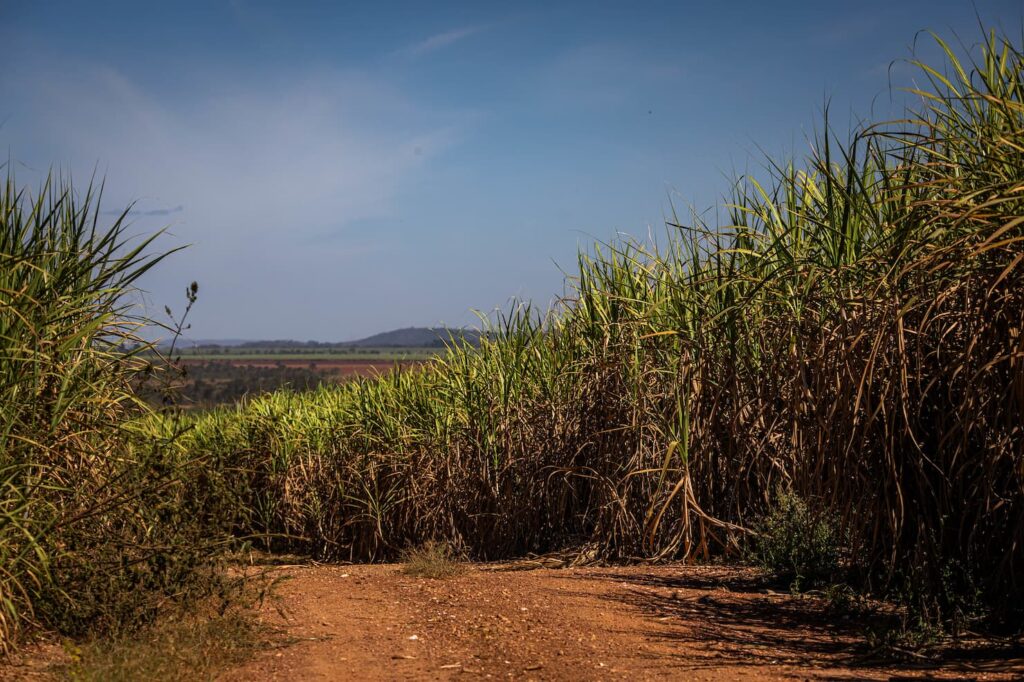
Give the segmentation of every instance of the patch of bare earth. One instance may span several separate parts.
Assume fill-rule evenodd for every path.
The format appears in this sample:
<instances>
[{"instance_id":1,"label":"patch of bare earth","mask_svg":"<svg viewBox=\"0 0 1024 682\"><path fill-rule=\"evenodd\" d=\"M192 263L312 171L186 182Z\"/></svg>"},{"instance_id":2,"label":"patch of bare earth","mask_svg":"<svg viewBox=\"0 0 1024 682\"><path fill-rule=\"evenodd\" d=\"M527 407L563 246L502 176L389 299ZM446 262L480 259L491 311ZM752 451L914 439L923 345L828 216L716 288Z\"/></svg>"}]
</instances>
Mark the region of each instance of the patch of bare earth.
<instances>
[{"instance_id":1,"label":"patch of bare earth","mask_svg":"<svg viewBox=\"0 0 1024 682\"><path fill-rule=\"evenodd\" d=\"M45 637L35 642L24 645L15 653L4 656L0 653L0 682L28 681L29 680L43 682L54 679L53 671L55 667L67 662L67 653L56 637Z\"/></svg>"},{"instance_id":2,"label":"patch of bare earth","mask_svg":"<svg viewBox=\"0 0 1024 682\"><path fill-rule=\"evenodd\" d=\"M222 677L227 680L453 679L592 680L643 679L1020 679L1024 672L1024 660L1010 658L1005 650L975 649L945 663L898 666L866 660L860 635L865 623L831 615L817 599L772 592L743 569L679 566L547 569L515 571L487 565L471 567L459 576L445 580L411 577L388 565L294 567L285 569L288 579L280 586L278 606L265 605L259 617L283 634L248 664Z\"/></svg>"}]
</instances>

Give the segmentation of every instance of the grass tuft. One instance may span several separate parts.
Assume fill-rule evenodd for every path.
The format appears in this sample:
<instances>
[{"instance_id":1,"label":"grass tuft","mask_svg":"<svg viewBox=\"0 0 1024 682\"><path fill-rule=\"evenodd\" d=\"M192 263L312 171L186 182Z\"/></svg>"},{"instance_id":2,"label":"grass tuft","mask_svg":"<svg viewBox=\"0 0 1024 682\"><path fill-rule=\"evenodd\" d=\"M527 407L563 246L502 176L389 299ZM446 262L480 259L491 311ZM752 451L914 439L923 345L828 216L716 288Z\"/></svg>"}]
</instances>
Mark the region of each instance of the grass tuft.
<instances>
[{"instance_id":1,"label":"grass tuft","mask_svg":"<svg viewBox=\"0 0 1024 682\"><path fill-rule=\"evenodd\" d=\"M417 547L407 550L402 556L403 565L401 570L405 575L435 579L442 579L454 577L464 572L465 568L448 544L430 540Z\"/></svg>"}]
</instances>

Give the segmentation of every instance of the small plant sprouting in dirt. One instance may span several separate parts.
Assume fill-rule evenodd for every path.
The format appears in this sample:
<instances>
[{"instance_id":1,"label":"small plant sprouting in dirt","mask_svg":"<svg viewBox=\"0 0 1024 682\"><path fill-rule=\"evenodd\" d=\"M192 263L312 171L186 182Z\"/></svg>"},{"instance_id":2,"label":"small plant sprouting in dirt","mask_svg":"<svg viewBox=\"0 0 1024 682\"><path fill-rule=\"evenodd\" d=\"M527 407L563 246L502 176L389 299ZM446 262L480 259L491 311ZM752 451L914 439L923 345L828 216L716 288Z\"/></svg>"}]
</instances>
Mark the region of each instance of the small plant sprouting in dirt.
<instances>
[{"instance_id":1,"label":"small plant sprouting in dirt","mask_svg":"<svg viewBox=\"0 0 1024 682\"><path fill-rule=\"evenodd\" d=\"M447 543L430 540L419 546L408 550L402 556L403 565L402 572L407 575L437 579L443 579L453 577L463 572L464 567L453 550Z\"/></svg>"},{"instance_id":2,"label":"small plant sprouting in dirt","mask_svg":"<svg viewBox=\"0 0 1024 682\"><path fill-rule=\"evenodd\" d=\"M944 645L970 633L974 624L986 618L986 611L980 600L981 591L969 566L954 558L944 563L939 572L941 589L936 593L925 592L920 588L926 582L921 569L904 577L902 588L895 590L894 595L903 606L899 617L871 625L865 634L870 652L881 657L908 660L935 658Z\"/></svg>"},{"instance_id":3,"label":"small plant sprouting in dirt","mask_svg":"<svg viewBox=\"0 0 1024 682\"><path fill-rule=\"evenodd\" d=\"M795 591L829 583L838 572L839 564L839 534L832 519L825 515L813 512L804 500L793 492L781 491L776 495L774 507L756 522L754 527L758 534L754 539L749 550L750 559L763 569L782 578L791 580L791 588Z\"/></svg>"},{"instance_id":4,"label":"small plant sprouting in dirt","mask_svg":"<svg viewBox=\"0 0 1024 682\"><path fill-rule=\"evenodd\" d=\"M911 621L904 619L895 625L883 621L881 625L869 627L865 633L865 637L868 650L874 656L885 659L908 660L920 660L934 657L934 648L944 640L944 634L941 628L923 620Z\"/></svg>"},{"instance_id":5,"label":"small plant sprouting in dirt","mask_svg":"<svg viewBox=\"0 0 1024 682\"><path fill-rule=\"evenodd\" d=\"M941 590L937 598L932 598L932 609L922 609L924 618L930 623L944 623L951 634L956 637L970 630L979 621L983 621L986 616L986 610L983 603L982 592L977 579L969 564L954 557L944 563L941 570ZM919 604L928 600L918 597L915 601Z\"/></svg>"},{"instance_id":6,"label":"small plant sprouting in dirt","mask_svg":"<svg viewBox=\"0 0 1024 682\"><path fill-rule=\"evenodd\" d=\"M846 583L834 583L824 588L823 596L828 606L829 612L835 615L847 615L864 613L868 612L865 596L859 593Z\"/></svg>"}]
</instances>

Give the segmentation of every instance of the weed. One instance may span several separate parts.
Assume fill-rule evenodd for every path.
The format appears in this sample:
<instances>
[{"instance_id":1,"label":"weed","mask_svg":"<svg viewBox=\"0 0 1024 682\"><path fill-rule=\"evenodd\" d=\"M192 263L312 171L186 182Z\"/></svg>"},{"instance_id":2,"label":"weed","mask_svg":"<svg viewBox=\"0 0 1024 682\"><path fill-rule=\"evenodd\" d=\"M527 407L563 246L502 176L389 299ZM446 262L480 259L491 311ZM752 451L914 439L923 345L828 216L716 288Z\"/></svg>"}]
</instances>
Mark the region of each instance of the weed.
<instances>
[{"instance_id":1,"label":"weed","mask_svg":"<svg viewBox=\"0 0 1024 682\"><path fill-rule=\"evenodd\" d=\"M871 655L884 659L913 660L927 659L933 657L933 649L945 639L945 632L934 623L920 620L911 621L905 618L895 621L885 620L876 625L868 627L865 633L866 646Z\"/></svg>"},{"instance_id":2,"label":"weed","mask_svg":"<svg viewBox=\"0 0 1024 682\"><path fill-rule=\"evenodd\" d=\"M772 509L753 526L756 532L751 544L750 558L764 570L790 581L794 590L828 584L835 578L839 568L839 537L834 521L824 514L812 512L805 501L792 492L778 491Z\"/></svg>"},{"instance_id":3,"label":"weed","mask_svg":"<svg viewBox=\"0 0 1024 682\"><path fill-rule=\"evenodd\" d=\"M407 550L402 557L403 566L401 571L406 575L436 579L450 578L460 574L464 571L464 567L448 544L435 541L428 541L418 547Z\"/></svg>"}]
</instances>

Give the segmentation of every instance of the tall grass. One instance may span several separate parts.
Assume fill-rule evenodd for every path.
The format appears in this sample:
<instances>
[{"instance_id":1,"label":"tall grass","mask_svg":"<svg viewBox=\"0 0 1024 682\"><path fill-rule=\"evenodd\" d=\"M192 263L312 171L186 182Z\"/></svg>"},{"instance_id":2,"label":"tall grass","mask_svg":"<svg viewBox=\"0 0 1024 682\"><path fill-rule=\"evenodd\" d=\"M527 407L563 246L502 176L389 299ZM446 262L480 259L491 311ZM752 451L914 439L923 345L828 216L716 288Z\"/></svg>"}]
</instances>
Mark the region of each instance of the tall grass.
<instances>
[{"instance_id":1,"label":"tall grass","mask_svg":"<svg viewBox=\"0 0 1024 682\"><path fill-rule=\"evenodd\" d=\"M261 535L270 547L295 547L333 558L377 561L428 539L444 540L481 559L588 544L603 557L701 559L738 553L780 488L840 522L846 557L868 587L899 592L926 618L947 621L982 611L1021 621L1024 566L1024 118L1021 47L992 33L975 49L976 61L963 61L938 37L947 62L936 67L914 62L921 74L920 109L893 123L864 127L843 142L826 126L807 157L737 181L727 205L731 224L671 221L663 244L628 241L582 253L562 307L546 316L524 304L497 318L477 349L461 347L421 368L304 394L280 392L198 418L182 446L193 454L222 458L219 486L235 492L227 506L236 533Z\"/></svg>"},{"instance_id":2,"label":"tall grass","mask_svg":"<svg viewBox=\"0 0 1024 682\"><path fill-rule=\"evenodd\" d=\"M196 579L208 564L211 545L182 507L181 480L198 463L175 454L139 421L151 411L135 396L138 382L153 369L139 353L148 347L136 334L144 320L134 315L135 282L168 254L151 252L155 236L133 242L128 235L126 211L104 226L99 191L92 186L78 195L68 181L48 179L37 194L20 188L10 173L0 190L0 650L7 649L24 626L36 624L68 633L130 626L200 586Z\"/></svg>"}]
</instances>

